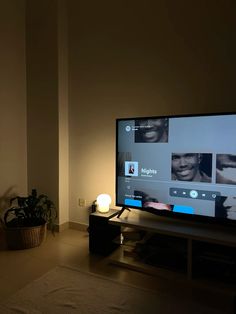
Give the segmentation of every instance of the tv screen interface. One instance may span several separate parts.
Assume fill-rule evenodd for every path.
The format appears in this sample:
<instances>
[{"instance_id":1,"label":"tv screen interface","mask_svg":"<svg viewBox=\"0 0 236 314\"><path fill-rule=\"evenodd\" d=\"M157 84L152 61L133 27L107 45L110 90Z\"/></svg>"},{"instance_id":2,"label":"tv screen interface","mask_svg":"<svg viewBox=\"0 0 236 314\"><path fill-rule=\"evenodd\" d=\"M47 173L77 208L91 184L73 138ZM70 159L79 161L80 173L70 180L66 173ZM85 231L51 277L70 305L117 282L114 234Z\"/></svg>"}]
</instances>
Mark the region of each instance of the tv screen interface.
<instances>
[{"instance_id":1,"label":"tv screen interface","mask_svg":"<svg viewBox=\"0 0 236 314\"><path fill-rule=\"evenodd\" d=\"M130 119L117 119L116 124L117 137L116 148L116 205L124 207L137 208L165 215L190 216L207 217L223 219L230 221L236 220L236 147L235 143L236 129L236 114L221 114L181 116L173 116Z\"/></svg>"}]
</instances>

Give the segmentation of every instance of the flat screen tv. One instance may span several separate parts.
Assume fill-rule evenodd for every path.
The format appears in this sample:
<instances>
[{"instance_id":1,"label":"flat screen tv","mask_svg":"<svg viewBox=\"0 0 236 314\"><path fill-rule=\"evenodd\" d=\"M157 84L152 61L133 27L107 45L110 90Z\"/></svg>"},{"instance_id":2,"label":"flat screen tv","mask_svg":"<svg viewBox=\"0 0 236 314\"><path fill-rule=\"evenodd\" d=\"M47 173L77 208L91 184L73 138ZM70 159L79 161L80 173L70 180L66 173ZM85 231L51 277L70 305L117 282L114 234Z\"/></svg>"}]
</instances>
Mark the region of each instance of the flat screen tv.
<instances>
[{"instance_id":1,"label":"flat screen tv","mask_svg":"<svg viewBox=\"0 0 236 314\"><path fill-rule=\"evenodd\" d=\"M217 113L213 114L166 116L119 119L116 120L116 205L129 209L134 208L151 212L155 214L173 217L197 219L208 219L220 222L236 222L236 113Z\"/></svg>"}]
</instances>

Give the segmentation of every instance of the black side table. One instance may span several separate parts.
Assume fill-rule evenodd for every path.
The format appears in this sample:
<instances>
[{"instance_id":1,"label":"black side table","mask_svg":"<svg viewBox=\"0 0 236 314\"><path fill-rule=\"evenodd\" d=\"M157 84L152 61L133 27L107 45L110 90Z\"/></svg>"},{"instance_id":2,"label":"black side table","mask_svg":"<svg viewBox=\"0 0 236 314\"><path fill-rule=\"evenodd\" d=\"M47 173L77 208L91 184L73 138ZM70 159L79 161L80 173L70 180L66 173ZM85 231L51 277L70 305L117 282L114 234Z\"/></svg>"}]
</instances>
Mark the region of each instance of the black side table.
<instances>
[{"instance_id":1,"label":"black side table","mask_svg":"<svg viewBox=\"0 0 236 314\"><path fill-rule=\"evenodd\" d=\"M121 235L121 227L109 224L109 219L115 216L119 213L119 210L110 209L109 213L104 213L104 214L96 212L90 214L89 219L89 249L90 253L94 253L103 255L107 255L111 253L121 244L117 243L114 243L114 239Z\"/></svg>"}]
</instances>

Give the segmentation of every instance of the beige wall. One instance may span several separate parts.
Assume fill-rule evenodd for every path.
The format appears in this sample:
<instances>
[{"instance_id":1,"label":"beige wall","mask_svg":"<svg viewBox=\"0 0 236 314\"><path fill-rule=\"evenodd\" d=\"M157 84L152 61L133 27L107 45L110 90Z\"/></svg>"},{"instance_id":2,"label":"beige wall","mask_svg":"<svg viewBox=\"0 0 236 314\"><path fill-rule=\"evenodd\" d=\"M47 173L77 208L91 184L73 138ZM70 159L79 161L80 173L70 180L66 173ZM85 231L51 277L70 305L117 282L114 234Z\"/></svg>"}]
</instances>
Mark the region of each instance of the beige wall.
<instances>
[{"instance_id":1,"label":"beige wall","mask_svg":"<svg viewBox=\"0 0 236 314\"><path fill-rule=\"evenodd\" d=\"M119 117L150 115L226 111L235 110L234 74L236 69L234 35L235 26L233 5L235 1L199 1L194 5L187 1L122 1L116 2L105 0L98 1L56 0L29 0L26 7L24 0L0 0L0 37L2 41L0 53L0 117L0 146L1 196L11 185L16 193L26 193L28 180L30 189L35 186L42 192L48 193L58 204L62 223L68 220L68 192L70 209L69 220L84 223L88 222L88 208L99 193L106 192L111 195L114 203L115 147L115 119ZM78 197L87 200L87 207L78 207ZM68 31L67 33L65 2L68 6ZM67 62L69 73L67 82ZM26 90L28 107L26 109Z\"/></svg>"},{"instance_id":2,"label":"beige wall","mask_svg":"<svg viewBox=\"0 0 236 314\"><path fill-rule=\"evenodd\" d=\"M0 125L0 168L1 172L0 195L0 209L5 205L1 198L15 193L24 195L33 188L37 188L39 192L48 194L58 207L59 212L58 223L68 222L68 132L67 53L67 42L66 11L65 0L56 0L50 1L44 0L12 1L0 1L0 35L1 39L0 62L1 67L0 76L0 111L2 119Z\"/></svg>"},{"instance_id":3,"label":"beige wall","mask_svg":"<svg viewBox=\"0 0 236 314\"><path fill-rule=\"evenodd\" d=\"M78 207L78 197L86 199L89 206L100 192L107 192L112 196L114 204L115 144L115 118L134 116L168 114L195 113L234 110L236 97L234 85L235 65L235 46L234 33L235 25L233 1L115 1L104 0L98 1L83 1L69 0L68 4L69 16L69 99L70 163L70 220L87 223L88 219L88 207Z\"/></svg>"},{"instance_id":4,"label":"beige wall","mask_svg":"<svg viewBox=\"0 0 236 314\"><path fill-rule=\"evenodd\" d=\"M1 40L0 59L0 112L1 116L0 131L0 169L1 173L0 192L0 209L5 205L2 198L13 193L24 195L33 188L37 188L40 193L47 193L56 204L60 213L58 223L68 222L68 128L67 65L67 38L65 0L13 0L9 1L0 0L0 36Z\"/></svg>"},{"instance_id":5,"label":"beige wall","mask_svg":"<svg viewBox=\"0 0 236 314\"><path fill-rule=\"evenodd\" d=\"M69 141L68 108L69 107L68 100L68 40L67 42L68 34L67 11L66 0L59 0L58 3L58 95L59 135L58 133L59 139L59 205L58 203L60 214L60 224L62 224L69 221Z\"/></svg>"},{"instance_id":6,"label":"beige wall","mask_svg":"<svg viewBox=\"0 0 236 314\"><path fill-rule=\"evenodd\" d=\"M27 104L28 166L28 179L29 189L36 187L40 193L46 193L55 203L58 209L58 221L60 225L69 221L68 212L68 195L69 191L68 172L68 99L67 38L67 21L66 0L28 0L26 8L26 52L27 58Z\"/></svg>"},{"instance_id":7,"label":"beige wall","mask_svg":"<svg viewBox=\"0 0 236 314\"><path fill-rule=\"evenodd\" d=\"M48 1L46 0L29 0L26 6L26 45L27 67L27 124L28 146L28 180L29 190L32 188L37 188L39 193L45 193L58 205L58 167L59 169L58 142L58 63L57 12L57 0Z\"/></svg>"},{"instance_id":8,"label":"beige wall","mask_svg":"<svg viewBox=\"0 0 236 314\"><path fill-rule=\"evenodd\" d=\"M26 73L25 69L26 65L25 52L25 1L11 0L0 0L0 40L1 38L0 51L0 172L1 176L0 185L0 198L4 195L8 189L12 187L11 193L23 194L27 192L27 146L26 123ZM4 206L1 202L1 207Z\"/></svg>"}]
</instances>

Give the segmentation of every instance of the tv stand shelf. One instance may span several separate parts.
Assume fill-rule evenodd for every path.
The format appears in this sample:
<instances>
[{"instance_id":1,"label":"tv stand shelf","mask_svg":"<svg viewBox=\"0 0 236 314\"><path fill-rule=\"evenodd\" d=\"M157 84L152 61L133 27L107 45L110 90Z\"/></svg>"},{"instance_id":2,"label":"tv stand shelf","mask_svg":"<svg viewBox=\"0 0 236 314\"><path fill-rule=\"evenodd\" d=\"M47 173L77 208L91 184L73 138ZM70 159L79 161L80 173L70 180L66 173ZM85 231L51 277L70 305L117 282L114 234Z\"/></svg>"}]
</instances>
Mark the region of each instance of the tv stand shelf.
<instances>
[{"instance_id":1,"label":"tv stand shelf","mask_svg":"<svg viewBox=\"0 0 236 314\"><path fill-rule=\"evenodd\" d=\"M173 239L179 239L186 242L186 270L185 275L189 280L194 279L197 277L205 279L206 274L198 269L198 264L203 267L215 264L215 267L218 267L217 263L222 259L222 254L226 266L228 267L236 268L236 255L235 251L236 245L236 230L231 227L211 225L204 223L195 223L188 221L173 220L173 219L157 216L150 213L138 210L132 209L131 212L124 211L119 218L113 216L109 221L110 224L134 228L147 231L157 235L159 234L163 237L173 237ZM137 263L129 257L122 256L122 245L118 254L119 256L119 263L138 270L145 271L149 268L146 264L142 270L142 265L136 266ZM236 284L236 271L234 272L235 280L234 284ZM153 267L150 267L152 272Z\"/></svg>"}]
</instances>

